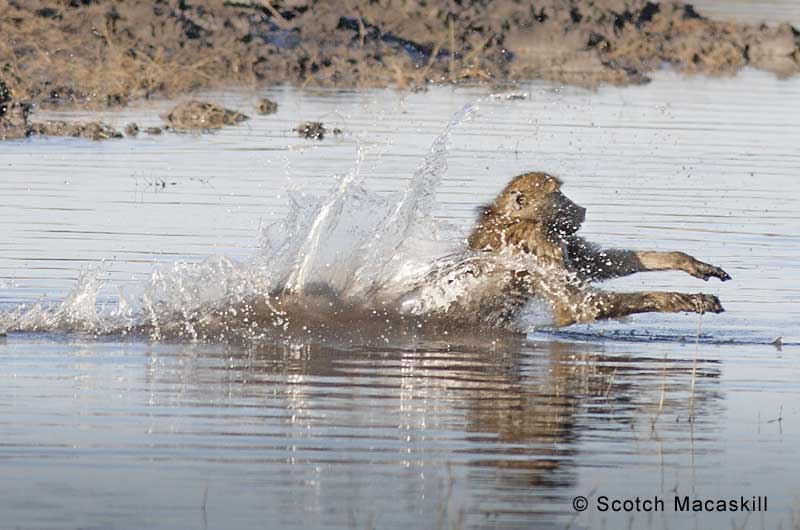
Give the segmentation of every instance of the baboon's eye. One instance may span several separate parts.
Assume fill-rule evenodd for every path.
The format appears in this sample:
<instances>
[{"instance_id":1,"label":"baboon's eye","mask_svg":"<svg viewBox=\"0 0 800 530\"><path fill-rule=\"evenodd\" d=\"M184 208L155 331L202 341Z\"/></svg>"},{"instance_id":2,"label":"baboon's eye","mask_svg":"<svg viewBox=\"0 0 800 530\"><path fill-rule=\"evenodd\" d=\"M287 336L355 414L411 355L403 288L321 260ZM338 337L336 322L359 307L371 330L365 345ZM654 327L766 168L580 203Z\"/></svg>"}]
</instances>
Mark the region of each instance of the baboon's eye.
<instances>
[{"instance_id":1,"label":"baboon's eye","mask_svg":"<svg viewBox=\"0 0 800 530\"><path fill-rule=\"evenodd\" d=\"M516 209L520 209L524 207L526 204L526 198L524 194L520 192L516 192L515 195L514 200L514 204Z\"/></svg>"}]
</instances>

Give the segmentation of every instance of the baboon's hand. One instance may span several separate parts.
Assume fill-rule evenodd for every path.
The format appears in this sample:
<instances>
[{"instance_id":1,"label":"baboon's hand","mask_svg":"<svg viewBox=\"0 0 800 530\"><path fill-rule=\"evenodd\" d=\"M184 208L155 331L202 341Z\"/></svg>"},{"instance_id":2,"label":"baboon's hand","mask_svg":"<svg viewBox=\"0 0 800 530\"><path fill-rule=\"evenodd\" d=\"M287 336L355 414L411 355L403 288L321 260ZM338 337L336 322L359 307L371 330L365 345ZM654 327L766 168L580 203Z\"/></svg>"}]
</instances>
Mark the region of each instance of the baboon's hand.
<instances>
[{"instance_id":1,"label":"baboon's hand","mask_svg":"<svg viewBox=\"0 0 800 530\"><path fill-rule=\"evenodd\" d=\"M724 311L724 309L716 296L703 294L695 294L693 295L689 295L695 312L701 314L708 312L715 313L720 313Z\"/></svg>"},{"instance_id":2,"label":"baboon's hand","mask_svg":"<svg viewBox=\"0 0 800 530\"><path fill-rule=\"evenodd\" d=\"M698 260L694 260L691 264L688 271L693 276L708 281L709 278L713 277L718 278L722 281L726 281L731 279L730 275L721 268L702 262Z\"/></svg>"}]
</instances>

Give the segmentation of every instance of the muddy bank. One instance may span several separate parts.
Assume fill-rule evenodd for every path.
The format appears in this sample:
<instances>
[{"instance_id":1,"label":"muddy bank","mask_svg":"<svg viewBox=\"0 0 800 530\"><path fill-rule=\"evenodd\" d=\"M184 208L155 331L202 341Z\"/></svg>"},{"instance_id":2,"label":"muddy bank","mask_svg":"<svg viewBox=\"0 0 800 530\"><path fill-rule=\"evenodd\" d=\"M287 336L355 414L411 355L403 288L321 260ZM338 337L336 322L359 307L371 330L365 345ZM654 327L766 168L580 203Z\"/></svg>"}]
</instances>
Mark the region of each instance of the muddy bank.
<instances>
[{"instance_id":1,"label":"muddy bank","mask_svg":"<svg viewBox=\"0 0 800 530\"><path fill-rule=\"evenodd\" d=\"M118 139L124 137L121 132L106 124L101 122L68 122L56 120L32 122L25 133L29 135L58 136L77 137L96 140Z\"/></svg>"},{"instance_id":2,"label":"muddy bank","mask_svg":"<svg viewBox=\"0 0 800 530\"><path fill-rule=\"evenodd\" d=\"M124 129L124 134L108 124L94 121L86 122L70 122L57 120L31 121L29 117L31 105L18 104L8 101L5 107L5 114L0 120L0 140L19 138L36 135L47 136L76 137L97 140L118 139L124 136L135 137L141 132L137 123L128 123ZM147 127L142 131L149 135L159 135L166 130L176 132L200 132L216 130L226 126L234 126L250 118L245 114L219 106L213 103L193 100L180 103L162 117L167 123L160 127ZM258 104L259 110L268 101L277 110L277 104L265 99ZM325 131L319 123L321 129L320 140Z\"/></svg>"},{"instance_id":3,"label":"muddy bank","mask_svg":"<svg viewBox=\"0 0 800 530\"><path fill-rule=\"evenodd\" d=\"M13 136L31 105L46 107L64 103L92 107L112 107L150 96L175 96L197 89L226 85L292 83L304 86L312 85L421 87L432 82L501 82L539 78L580 85L641 83L647 80L647 74L665 63L687 73L730 74L747 65L789 76L800 71L800 33L787 24L776 27L709 20L688 4L634 0L540 0L528 2L472 0L427 2L378 0L294 0L263 2L252 0L161 0L150 3L117 2L112 0L8 1L0 6L0 136Z\"/></svg>"},{"instance_id":4,"label":"muddy bank","mask_svg":"<svg viewBox=\"0 0 800 530\"><path fill-rule=\"evenodd\" d=\"M224 108L212 103L193 100L178 105L170 112L164 118L171 128L177 131L210 130L221 128L226 125L236 125L248 119L248 116L236 111Z\"/></svg>"}]
</instances>

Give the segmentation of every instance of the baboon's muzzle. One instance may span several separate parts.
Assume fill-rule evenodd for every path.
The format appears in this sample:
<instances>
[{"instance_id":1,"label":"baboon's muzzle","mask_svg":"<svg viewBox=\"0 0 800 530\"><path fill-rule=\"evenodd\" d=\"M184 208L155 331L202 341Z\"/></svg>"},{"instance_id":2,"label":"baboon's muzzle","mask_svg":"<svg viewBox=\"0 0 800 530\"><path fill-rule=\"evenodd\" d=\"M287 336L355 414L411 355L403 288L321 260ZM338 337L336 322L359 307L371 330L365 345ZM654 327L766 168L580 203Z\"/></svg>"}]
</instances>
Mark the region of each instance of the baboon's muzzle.
<instances>
[{"instance_id":1,"label":"baboon's muzzle","mask_svg":"<svg viewBox=\"0 0 800 530\"><path fill-rule=\"evenodd\" d=\"M558 192L553 195L553 201L551 207L551 211L552 227L560 233L571 234L576 233L585 219L586 209L578 205L561 193Z\"/></svg>"}]
</instances>

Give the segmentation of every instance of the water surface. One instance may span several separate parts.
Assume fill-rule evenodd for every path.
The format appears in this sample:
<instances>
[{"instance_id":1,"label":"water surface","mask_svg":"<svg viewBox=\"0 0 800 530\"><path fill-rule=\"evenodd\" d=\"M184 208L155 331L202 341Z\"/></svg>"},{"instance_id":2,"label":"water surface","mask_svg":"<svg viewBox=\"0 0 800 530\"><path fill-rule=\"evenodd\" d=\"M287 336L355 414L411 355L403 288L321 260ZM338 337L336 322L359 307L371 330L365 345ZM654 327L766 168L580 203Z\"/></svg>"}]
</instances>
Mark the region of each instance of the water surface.
<instances>
[{"instance_id":1,"label":"water surface","mask_svg":"<svg viewBox=\"0 0 800 530\"><path fill-rule=\"evenodd\" d=\"M404 187L452 115L479 100L471 119L454 127L433 214L464 234L482 205L513 175L537 168L562 176L567 194L589 210L583 234L599 243L639 249L682 250L728 270L733 281L706 283L678 273L648 273L606 283L608 289L664 289L717 294L728 311L721 315L644 315L617 322L531 332L526 338L446 336L390 341L293 341L247 346L162 343L61 331L13 332L0 340L0 451L3 523L10 528L356 527L504 528L693 527L790 527L797 518L800 463L792 456L800 438L798 415L799 235L798 196L800 82L749 71L733 79L685 78L662 72L651 85L590 91L542 85L523 86L524 99L489 98L487 89L433 89L425 93L276 90L204 95L246 112L262 94L279 101L280 111L210 135L171 135L95 143L80 140L36 139L0 144L0 303L4 309L66 297L87 267L106 280L97 303L115 304L120 290L135 293L158 267L220 254L241 261L259 251L260 226L285 217L293 194L323 195L354 166L359 145L367 151L361 170L371 191L388 196ZM571 508L574 496L671 497L676 493L707 498L767 495L770 510L762 514L602 514L594 507L579 515ZM156 124L169 102L158 102L101 117L113 123ZM299 138L290 130L303 120L319 120L346 133L317 142ZM769 344L782 336L782 350Z\"/></svg>"}]
</instances>

